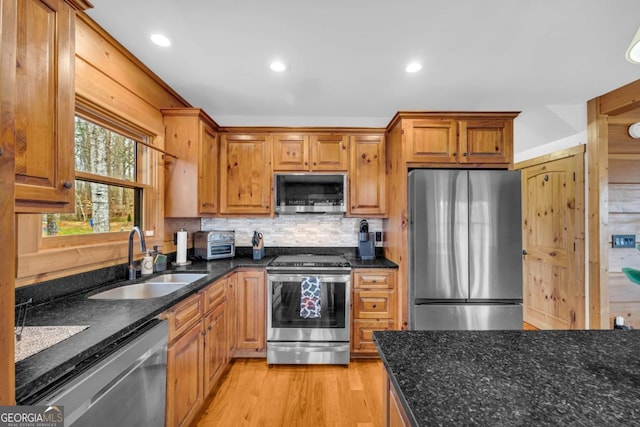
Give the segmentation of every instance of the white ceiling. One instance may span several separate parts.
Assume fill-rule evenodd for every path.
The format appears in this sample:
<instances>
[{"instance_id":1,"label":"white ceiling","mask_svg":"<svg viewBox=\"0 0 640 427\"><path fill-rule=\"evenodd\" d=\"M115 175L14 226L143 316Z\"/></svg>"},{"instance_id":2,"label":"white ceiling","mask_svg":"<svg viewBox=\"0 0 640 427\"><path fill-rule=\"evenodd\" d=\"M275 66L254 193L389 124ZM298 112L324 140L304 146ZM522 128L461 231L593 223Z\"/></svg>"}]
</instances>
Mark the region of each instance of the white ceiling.
<instances>
[{"instance_id":1,"label":"white ceiling","mask_svg":"<svg viewBox=\"0 0 640 427\"><path fill-rule=\"evenodd\" d=\"M563 112L582 105L590 99L640 78L640 66L627 63L624 54L640 23L640 0L629 0L226 0L91 0L95 7L87 13L192 105L203 108L222 126L385 126L397 110L505 110L538 112L551 110L564 123ZM153 46L148 37L158 31L172 39L171 48ZM268 66L277 57L291 65L289 71L279 74L272 72ZM422 61L422 71L408 75L403 68L412 60Z\"/></svg>"}]
</instances>

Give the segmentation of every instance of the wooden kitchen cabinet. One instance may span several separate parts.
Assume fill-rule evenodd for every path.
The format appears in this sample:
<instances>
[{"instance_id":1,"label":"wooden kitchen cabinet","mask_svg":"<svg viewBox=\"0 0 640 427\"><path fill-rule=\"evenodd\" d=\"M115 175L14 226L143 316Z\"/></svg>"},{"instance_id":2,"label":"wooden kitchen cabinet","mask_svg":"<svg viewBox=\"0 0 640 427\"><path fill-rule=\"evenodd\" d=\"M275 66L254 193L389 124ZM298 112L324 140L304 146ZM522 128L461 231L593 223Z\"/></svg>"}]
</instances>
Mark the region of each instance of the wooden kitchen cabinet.
<instances>
[{"instance_id":1,"label":"wooden kitchen cabinet","mask_svg":"<svg viewBox=\"0 0 640 427\"><path fill-rule=\"evenodd\" d=\"M383 368L383 378L384 388L383 403L384 427L403 427L410 426L411 424L405 410L400 402L397 392L388 377L385 368Z\"/></svg>"},{"instance_id":2,"label":"wooden kitchen cabinet","mask_svg":"<svg viewBox=\"0 0 640 427\"><path fill-rule=\"evenodd\" d=\"M227 314L227 290L228 276L225 276L167 310L162 316L169 322L169 342L167 356L166 426L189 426L200 411L204 401L223 375L230 359L227 342L229 333L228 322L233 321Z\"/></svg>"},{"instance_id":3,"label":"wooden kitchen cabinet","mask_svg":"<svg viewBox=\"0 0 640 427\"><path fill-rule=\"evenodd\" d=\"M266 354L265 324L266 308L266 291L265 274L264 270L250 270L237 272L236 305L237 331L235 357L264 357Z\"/></svg>"},{"instance_id":4,"label":"wooden kitchen cabinet","mask_svg":"<svg viewBox=\"0 0 640 427\"><path fill-rule=\"evenodd\" d=\"M166 420L164 424L168 427L180 427L190 425L196 415L199 411L203 401L204 357L204 343L203 322L201 319L186 332L168 346L167 355Z\"/></svg>"},{"instance_id":5,"label":"wooden kitchen cabinet","mask_svg":"<svg viewBox=\"0 0 640 427\"><path fill-rule=\"evenodd\" d=\"M75 93L74 66L75 56L75 10L90 7L85 1L41 0L17 0L16 78L15 125L15 212L75 212L75 184L74 139Z\"/></svg>"},{"instance_id":6,"label":"wooden kitchen cabinet","mask_svg":"<svg viewBox=\"0 0 640 427\"><path fill-rule=\"evenodd\" d=\"M204 369L204 389L203 394L206 398L223 374L229 359L227 341L227 337L228 331L227 327L226 310L227 304L224 302L219 305L211 312L205 316L203 325L205 334Z\"/></svg>"},{"instance_id":7,"label":"wooden kitchen cabinet","mask_svg":"<svg viewBox=\"0 0 640 427\"><path fill-rule=\"evenodd\" d=\"M377 354L372 335L374 331L391 330L395 329L395 322L397 307L396 271L392 269L355 269L353 273L352 314L353 324L351 346L351 353L362 355L373 355Z\"/></svg>"},{"instance_id":8,"label":"wooden kitchen cabinet","mask_svg":"<svg viewBox=\"0 0 640 427\"><path fill-rule=\"evenodd\" d=\"M278 133L273 135L273 171L298 171L302 172L315 171L347 171L349 166L349 140L346 135L330 133L316 134Z\"/></svg>"},{"instance_id":9,"label":"wooden kitchen cabinet","mask_svg":"<svg viewBox=\"0 0 640 427\"><path fill-rule=\"evenodd\" d=\"M220 214L271 215L271 188L272 174L271 159L272 139L270 134L222 134L220 149Z\"/></svg>"},{"instance_id":10,"label":"wooden kitchen cabinet","mask_svg":"<svg viewBox=\"0 0 640 427\"><path fill-rule=\"evenodd\" d=\"M365 216L384 216L386 212L386 203L385 140L384 135L351 135L350 140L349 196L349 215L354 216L358 215Z\"/></svg>"},{"instance_id":11,"label":"wooden kitchen cabinet","mask_svg":"<svg viewBox=\"0 0 640 427\"><path fill-rule=\"evenodd\" d=\"M229 359L234 356L236 345L237 335L236 331L237 315L237 300L236 296L237 282L237 273L229 275L227 282L227 337L228 353Z\"/></svg>"},{"instance_id":12,"label":"wooden kitchen cabinet","mask_svg":"<svg viewBox=\"0 0 640 427\"><path fill-rule=\"evenodd\" d=\"M402 120L402 131L404 139L406 161L411 163L434 164L459 164L463 165L480 164L510 164L513 159L513 120L517 113L452 113L445 115L423 113L418 117L407 118Z\"/></svg>"},{"instance_id":13,"label":"wooden kitchen cabinet","mask_svg":"<svg viewBox=\"0 0 640 427\"><path fill-rule=\"evenodd\" d=\"M182 218L206 216L216 214L218 210L218 148L217 125L203 110L196 108L161 109L163 115L165 128L165 150L178 158L165 156L165 216Z\"/></svg>"},{"instance_id":14,"label":"wooden kitchen cabinet","mask_svg":"<svg viewBox=\"0 0 640 427\"><path fill-rule=\"evenodd\" d=\"M273 134L273 171L307 171L310 169L309 164L309 136L302 134Z\"/></svg>"}]
</instances>

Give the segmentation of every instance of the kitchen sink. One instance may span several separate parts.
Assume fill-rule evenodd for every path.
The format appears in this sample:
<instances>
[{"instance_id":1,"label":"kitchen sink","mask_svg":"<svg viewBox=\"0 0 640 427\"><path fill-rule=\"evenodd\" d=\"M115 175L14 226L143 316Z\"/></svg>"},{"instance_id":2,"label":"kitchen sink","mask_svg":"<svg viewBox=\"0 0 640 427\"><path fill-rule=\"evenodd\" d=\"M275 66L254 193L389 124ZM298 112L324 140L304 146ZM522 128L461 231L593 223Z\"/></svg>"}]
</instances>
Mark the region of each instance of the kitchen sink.
<instances>
[{"instance_id":1,"label":"kitchen sink","mask_svg":"<svg viewBox=\"0 0 640 427\"><path fill-rule=\"evenodd\" d=\"M89 299L108 299L112 300L133 299L148 299L161 297L174 292L206 276L206 274L186 273L169 273L164 275L153 277L139 283L117 287L89 296Z\"/></svg>"}]
</instances>

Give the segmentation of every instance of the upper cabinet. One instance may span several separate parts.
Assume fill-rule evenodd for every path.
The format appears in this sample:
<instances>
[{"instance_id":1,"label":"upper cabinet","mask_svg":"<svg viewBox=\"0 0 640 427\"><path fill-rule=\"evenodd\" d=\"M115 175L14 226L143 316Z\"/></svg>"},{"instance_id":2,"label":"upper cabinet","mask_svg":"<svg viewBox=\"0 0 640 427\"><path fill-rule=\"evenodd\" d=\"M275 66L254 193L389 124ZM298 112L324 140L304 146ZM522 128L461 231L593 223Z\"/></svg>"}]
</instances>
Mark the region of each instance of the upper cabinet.
<instances>
[{"instance_id":1,"label":"upper cabinet","mask_svg":"<svg viewBox=\"0 0 640 427\"><path fill-rule=\"evenodd\" d=\"M271 155L272 139L271 135L266 133L246 134L230 134L222 134L220 149L220 214L270 215L272 211L271 206L271 184L272 178Z\"/></svg>"},{"instance_id":2,"label":"upper cabinet","mask_svg":"<svg viewBox=\"0 0 640 427\"><path fill-rule=\"evenodd\" d=\"M165 150L178 158L165 157L165 217L195 217L212 215L218 213L218 148L217 125L203 110L195 108L162 109L166 131L165 136ZM196 185L195 191L190 190Z\"/></svg>"},{"instance_id":3,"label":"upper cabinet","mask_svg":"<svg viewBox=\"0 0 640 427\"><path fill-rule=\"evenodd\" d=\"M406 161L411 163L474 164L500 164L507 165L513 162L513 120L518 113L420 113L401 119Z\"/></svg>"},{"instance_id":4,"label":"upper cabinet","mask_svg":"<svg viewBox=\"0 0 640 427\"><path fill-rule=\"evenodd\" d=\"M347 171L349 165L348 158L348 136L341 134L330 133L312 134L278 133L273 135L273 171Z\"/></svg>"},{"instance_id":5,"label":"upper cabinet","mask_svg":"<svg viewBox=\"0 0 640 427\"><path fill-rule=\"evenodd\" d=\"M386 213L385 139L384 135L354 135L350 138L349 211L349 215L382 216Z\"/></svg>"},{"instance_id":6,"label":"upper cabinet","mask_svg":"<svg viewBox=\"0 0 640 427\"><path fill-rule=\"evenodd\" d=\"M42 0L17 0L16 80L15 143L15 186L16 212L73 212L75 208L74 178L75 174L74 137L75 96L74 81L75 31L75 9L86 9L90 5L84 1Z\"/></svg>"}]
</instances>

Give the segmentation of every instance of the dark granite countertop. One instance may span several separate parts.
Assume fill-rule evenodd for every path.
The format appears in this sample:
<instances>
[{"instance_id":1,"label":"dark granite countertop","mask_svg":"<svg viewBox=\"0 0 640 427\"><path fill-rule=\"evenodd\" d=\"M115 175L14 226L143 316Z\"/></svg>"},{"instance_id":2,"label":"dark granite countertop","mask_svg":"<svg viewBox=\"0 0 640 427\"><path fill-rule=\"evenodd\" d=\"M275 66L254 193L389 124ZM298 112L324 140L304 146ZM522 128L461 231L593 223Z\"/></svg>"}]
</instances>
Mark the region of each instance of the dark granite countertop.
<instances>
[{"instance_id":1,"label":"dark granite countertop","mask_svg":"<svg viewBox=\"0 0 640 427\"><path fill-rule=\"evenodd\" d=\"M374 339L386 369L413 426L455 425L512 426L553 426L568 425L591 426L640 425L640 331L396 331L374 332Z\"/></svg>"},{"instance_id":2,"label":"dark granite countertop","mask_svg":"<svg viewBox=\"0 0 640 427\"><path fill-rule=\"evenodd\" d=\"M167 309L233 270L240 267L263 268L280 253L276 252L260 260L253 260L251 256L242 255L235 258L211 261L195 261L187 266L174 268L171 270L208 273L206 277L192 284L164 297L143 300L95 300L86 298L95 293L119 286L143 280L142 278L132 281L111 281L106 285L98 287L87 287L87 291L77 292L73 295L61 298L44 297L45 303L38 304L29 310L27 318L27 325L38 326L63 326L88 325L87 329L57 344L16 363L16 399L19 404L34 404L34 394L47 387L63 376L72 374L78 365L99 357L110 351L115 344L133 334L141 327ZM363 261L348 252L345 256L354 268L397 268L396 264L379 257L372 261ZM87 280L86 276L78 276L70 281ZM25 289L20 289L22 299Z\"/></svg>"},{"instance_id":3,"label":"dark granite countertop","mask_svg":"<svg viewBox=\"0 0 640 427\"><path fill-rule=\"evenodd\" d=\"M167 296L143 300L98 300L86 298L92 294L120 285L124 282L117 282L109 285L33 307L28 312L27 325L44 325L48 326L67 325L89 325L87 329L57 344L16 363L16 400L18 404L33 404L30 396L75 369L77 365L109 351L111 346L136 330L173 305L221 277L239 267L264 268L272 258L257 260L249 258L235 258L205 262L195 262L190 265L176 268L173 270L208 273L206 277Z\"/></svg>"}]
</instances>

